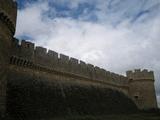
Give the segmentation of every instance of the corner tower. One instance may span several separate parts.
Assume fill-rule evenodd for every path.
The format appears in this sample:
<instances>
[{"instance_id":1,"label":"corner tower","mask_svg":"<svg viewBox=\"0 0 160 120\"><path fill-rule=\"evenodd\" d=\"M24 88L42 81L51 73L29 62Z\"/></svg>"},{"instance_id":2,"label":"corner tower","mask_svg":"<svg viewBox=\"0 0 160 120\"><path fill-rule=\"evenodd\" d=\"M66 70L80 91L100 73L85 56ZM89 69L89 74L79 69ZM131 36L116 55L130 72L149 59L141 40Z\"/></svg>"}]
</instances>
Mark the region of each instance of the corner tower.
<instances>
[{"instance_id":1,"label":"corner tower","mask_svg":"<svg viewBox=\"0 0 160 120\"><path fill-rule=\"evenodd\" d=\"M142 71L139 69L134 70L136 71L127 71L126 73L129 80L129 94L131 98L135 103L139 109L143 110L156 109L157 107L157 103L155 91L154 82L154 75L153 71L149 71L145 69Z\"/></svg>"},{"instance_id":2,"label":"corner tower","mask_svg":"<svg viewBox=\"0 0 160 120\"><path fill-rule=\"evenodd\" d=\"M4 116L6 109L6 94L7 76L7 70L8 66L9 56L11 49L11 44L13 37L15 33L16 20L17 14L17 5L15 1L11 0L0 0L0 117L3 116Z\"/></svg>"}]
</instances>

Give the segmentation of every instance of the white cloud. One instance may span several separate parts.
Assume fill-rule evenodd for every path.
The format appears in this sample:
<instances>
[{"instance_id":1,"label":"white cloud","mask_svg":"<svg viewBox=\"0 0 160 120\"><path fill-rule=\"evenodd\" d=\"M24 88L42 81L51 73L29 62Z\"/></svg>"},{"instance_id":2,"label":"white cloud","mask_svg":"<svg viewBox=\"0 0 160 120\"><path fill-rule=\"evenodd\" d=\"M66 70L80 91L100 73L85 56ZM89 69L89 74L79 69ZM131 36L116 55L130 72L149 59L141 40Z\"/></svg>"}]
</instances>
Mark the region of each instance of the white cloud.
<instances>
[{"instance_id":1,"label":"white cloud","mask_svg":"<svg viewBox=\"0 0 160 120\"><path fill-rule=\"evenodd\" d=\"M21 35L29 34L31 36L35 36L37 33L37 35L44 34L44 32L46 32L47 27L48 27L44 21L42 19L42 15L44 11L48 10L48 4L46 3L38 3L40 4L32 5L28 5L28 7L26 7L26 9L19 10L18 13L17 25L16 34Z\"/></svg>"},{"instance_id":2,"label":"white cloud","mask_svg":"<svg viewBox=\"0 0 160 120\"><path fill-rule=\"evenodd\" d=\"M43 12L49 9L47 2L41 2L37 4L30 5L24 9L20 10L18 14L17 30L16 35L18 37L23 35L27 35L32 37L38 46L39 45L44 46L58 52L66 54L73 57L81 59L85 61L104 68L108 70L123 74L129 69L140 68L147 68L155 71L156 79L156 86L157 94L160 94L160 75L159 77L160 69L160 57L159 53L160 49L160 26L160 22L160 16L155 16L144 22L137 22L132 24L126 19L117 26L115 27L104 20L108 20L107 19L104 13L96 12L97 16L103 17L102 23L86 22L86 21L71 19L73 18L56 18L53 20L44 17ZM78 1L71 6L73 7L77 7Z\"/></svg>"},{"instance_id":3,"label":"white cloud","mask_svg":"<svg viewBox=\"0 0 160 120\"><path fill-rule=\"evenodd\" d=\"M160 96L157 96L158 104L157 102L159 109L160 107Z\"/></svg>"}]
</instances>

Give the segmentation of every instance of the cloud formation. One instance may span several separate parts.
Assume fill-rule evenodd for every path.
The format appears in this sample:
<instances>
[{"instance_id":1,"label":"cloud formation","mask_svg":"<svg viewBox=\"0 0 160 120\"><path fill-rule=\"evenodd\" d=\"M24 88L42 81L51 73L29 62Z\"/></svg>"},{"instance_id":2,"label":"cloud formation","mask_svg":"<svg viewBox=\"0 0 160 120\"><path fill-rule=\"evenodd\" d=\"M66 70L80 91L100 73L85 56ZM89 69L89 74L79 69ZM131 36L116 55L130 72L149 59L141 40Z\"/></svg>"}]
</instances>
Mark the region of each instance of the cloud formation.
<instances>
[{"instance_id":1,"label":"cloud formation","mask_svg":"<svg viewBox=\"0 0 160 120\"><path fill-rule=\"evenodd\" d=\"M126 70L138 68L147 68L155 71L156 84L157 98L160 99L160 74L160 57L159 53L160 49L160 36L159 38L160 30L160 16L158 12L160 9L160 2L157 0L153 1L149 0L136 0L132 1L128 0L87 0L75 0L71 2L70 0L60 0L56 1L52 0L46 0L44 1L40 0L36 2L29 1L23 8L19 9L18 13L18 17L16 37L25 39L36 42L37 45L44 46L55 51L66 54L73 57L78 58L87 62L124 75Z\"/></svg>"}]
</instances>

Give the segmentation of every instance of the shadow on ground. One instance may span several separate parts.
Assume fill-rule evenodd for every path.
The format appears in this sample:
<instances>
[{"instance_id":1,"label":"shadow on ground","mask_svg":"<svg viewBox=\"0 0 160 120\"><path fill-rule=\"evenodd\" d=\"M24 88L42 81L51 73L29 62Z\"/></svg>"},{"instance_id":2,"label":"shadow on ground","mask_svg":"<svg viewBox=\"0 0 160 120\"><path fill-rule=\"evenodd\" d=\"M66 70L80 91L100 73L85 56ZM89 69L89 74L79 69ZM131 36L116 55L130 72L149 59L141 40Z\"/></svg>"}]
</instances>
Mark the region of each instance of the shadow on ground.
<instances>
[{"instance_id":1,"label":"shadow on ground","mask_svg":"<svg viewBox=\"0 0 160 120\"><path fill-rule=\"evenodd\" d=\"M78 116L70 117L62 118L46 119L39 119L42 120L160 120L160 114L148 114L144 113L146 114L138 114L122 115L110 115L94 116Z\"/></svg>"},{"instance_id":2,"label":"shadow on ground","mask_svg":"<svg viewBox=\"0 0 160 120\"><path fill-rule=\"evenodd\" d=\"M64 117L64 116L56 118L48 118L32 119L26 119L29 120L160 120L160 113L136 113L134 114L122 114L116 115L118 114L114 115L116 114L108 115L103 115L95 116L91 115L81 116L70 116ZM5 119L3 120L16 120L18 119L9 118L7 118ZM23 118L19 120L24 120Z\"/></svg>"}]
</instances>

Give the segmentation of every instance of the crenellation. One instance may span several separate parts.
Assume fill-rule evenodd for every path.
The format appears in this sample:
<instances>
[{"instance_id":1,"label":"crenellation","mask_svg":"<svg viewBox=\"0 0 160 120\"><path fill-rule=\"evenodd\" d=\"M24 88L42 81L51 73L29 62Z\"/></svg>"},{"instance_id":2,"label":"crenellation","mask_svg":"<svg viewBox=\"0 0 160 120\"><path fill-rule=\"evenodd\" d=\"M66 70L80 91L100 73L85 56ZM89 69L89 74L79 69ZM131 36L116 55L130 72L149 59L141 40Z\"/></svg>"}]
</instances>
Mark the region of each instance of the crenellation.
<instances>
[{"instance_id":1,"label":"crenellation","mask_svg":"<svg viewBox=\"0 0 160 120\"><path fill-rule=\"evenodd\" d=\"M101 68L100 67L99 76L99 77L101 81L105 81L106 75L106 70L105 70Z\"/></svg>"},{"instance_id":2,"label":"crenellation","mask_svg":"<svg viewBox=\"0 0 160 120\"><path fill-rule=\"evenodd\" d=\"M114 73L115 75L116 81L119 81L120 79L120 75Z\"/></svg>"},{"instance_id":3,"label":"crenellation","mask_svg":"<svg viewBox=\"0 0 160 120\"><path fill-rule=\"evenodd\" d=\"M149 79L155 80L154 76L154 72L153 71L149 71L147 74Z\"/></svg>"},{"instance_id":4,"label":"crenellation","mask_svg":"<svg viewBox=\"0 0 160 120\"><path fill-rule=\"evenodd\" d=\"M71 57L62 54L58 54L57 52L50 50L49 49L47 53L47 49L39 46L35 47L34 44L35 43L28 42L24 40L22 40L21 44L16 48L20 49L20 53L17 55L27 60L32 61L36 64L50 69L59 70L65 72L69 72L73 74L80 75L90 79L98 80L110 83L120 84L124 83L121 77L121 76L118 75L114 73L110 73L110 72L98 67L91 64L87 64L83 61L78 61L80 60L73 58L69 58ZM17 45L19 43L18 40L14 40L16 41L15 44ZM132 71L129 72L132 73ZM137 73L139 72L137 71L136 71Z\"/></svg>"},{"instance_id":5,"label":"crenellation","mask_svg":"<svg viewBox=\"0 0 160 120\"><path fill-rule=\"evenodd\" d=\"M69 64L69 56L63 55L65 54L60 54L59 63L59 69L62 71L70 71Z\"/></svg>"},{"instance_id":6,"label":"crenellation","mask_svg":"<svg viewBox=\"0 0 160 120\"><path fill-rule=\"evenodd\" d=\"M90 64L86 64L88 65L88 68L90 68L94 70L94 65Z\"/></svg>"},{"instance_id":7,"label":"crenellation","mask_svg":"<svg viewBox=\"0 0 160 120\"><path fill-rule=\"evenodd\" d=\"M26 40L22 40L21 42L20 55L22 57L25 59L33 61L34 57L34 43L25 41Z\"/></svg>"},{"instance_id":8,"label":"crenellation","mask_svg":"<svg viewBox=\"0 0 160 120\"><path fill-rule=\"evenodd\" d=\"M95 68L95 78L96 80L100 80L101 79L100 75L99 75L101 71L99 67L95 66L94 70Z\"/></svg>"},{"instance_id":9,"label":"crenellation","mask_svg":"<svg viewBox=\"0 0 160 120\"><path fill-rule=\"evenodd\" d=\"M58 65L58 53L54 51L50 50L49 49L47 54L48 58L48 67L52 69L56 69L56 68Z\"/></svg>"},{"instance_id":10,"label":"crenellation","mask_svg":"<svg viewBox=\"0 0 160 120\"><path fill-rule=\"evenodd\" d=\"M106 70L101 68L100 71L101 69L100 75L102 80L104 81L106 77Z\"/></svg>"},{"instance_id":11,"label":"crenellation","mask_svg":"<svg viewBox=\"0 0 160 120\"><path fill-rule=\"evenodd\" d=\"M126 74L128 78L132 78L133 72L134 71L129 70L125 72L127 73Z\"/></svg>"},{"instance_id":12,"label":"crenellation","mask_svg":"<svg viewBox=\"0 0 160 120\"><path fill-rule=\"evenodd\" d=\"M95 74L94 65L90 64L87 64L88 74L89 74L89 78L94 79L95 79Z\"/></svg>"},{"instance_id":13,"label":"crenellation","mask_svg":"<svg viewBox=\"0 0 160 120\"><path fill-rule=\"evenodd\" d=\"M47 49L40 46L36 46L35 53L36 55L41 56L46 56L47 54Z\"/></svg>"},{"instance_id":14,"label":"crenellation","mask_svg":"<svg viewBox=\"0 0 160 120\"><path fill-rule=\"evenodd\" d=\"M121 79L120 75L116 74L115 75L115 81L117 84L121 84L121 80L120 77Z\"/></svg>"},{"instance_id":15,"label":"crenellation","mask_svg":"<svg viewBox=\"0 0 160 120\"><path fill-rule=\"evenodd\" d=\"M69 56L63 55L65 54L60 54L60 60L65 63L68 63L69 61Z\"/></svg>"},{"instance_id":16,"label":"crenellation","mask_svg":"<svg viewBox=\"0 0 160 120\"><path fill-rule=\"evenodd\" d=\"M127 77L120 75L120 81L123 83L121 84L128 85L129 82Z\"/></svg>"},{"instance_id":17,"label":"crenellation","mask_svg":"<svg viewBox=\"0 0 160 120\"><path fill-rule=\"evenodd\" d=\"M34 62L39 65L46 67L48 67L47 63L50 62L47 60L50 60L46 58L48 58L47 53L47 49L39 46L37 46L34 52Z\"/></svg>"},{"instance_id":18,"label":"crenellation","mask_svg":"<svg viewBox=\"0 0 160 120\"><path fill-rule=\"evenodd\" d=\"M121 77L123 76L121 75L116 74L112 72L110 74L110 79L112 83L116 84L123 85L122 82Z\"/></svg>"},{"instance_id":19,"label":"crenellation","mask_svg":"<svg viewBox=\"0 0 160 120\"><path fill-rule=\"evenodd\" d=\"M110 71L106 71L106 77L105 81L111 81L111 75Z\"/></svg>"},{"instance_id":20,"label":"crenellation","mask_svg":"<svg viewBox=\"0 0 160 120\"><path fill-rule=\"evenodd\" d=\"M47 53L47 49L42 47L36 46L38 47L34 47L34 44L30 42L27 42L24 40L23 39L20 45L17 39L14 40L14 45L16 49L19 49L19 54L15 54L16 56L12 58L11 59L11 64L14 64L19 66L33 68L37 70L42 71L50 72L51 70L55 70L60 72L69 73L83 77L91 80L95 80L106 83L121 86L129 86L129 79L132 80L140 80L138 79L144 80L149 79L154 80L153 71L149 71L146 69L142 70L138 69L136 69L133 71L127 71L127 77L123 76L124 75L119 75L112 72L106 71L106 70L99 67L95 66L91 64L87 64L83 61L80 61L74 58L69 58L71 57L62 54L58 54L57 52L50 50L49 49ZM123 87L118 90L123 91ZM125 91L126 95L128 92L129 91ZM32 59L31 57L32 55Z\"/></svg>"},{"instance_id":21,"label":"crenellation","mask_svg":"<svg viewBox=\"0 0 160 120\"><path fill-rule=\"evenodd\" d=\"M133 71L127 71L126 73L127 77L131 80L139 80L137 79L143 80L147 80L145 79L150 80L154 80L154 75L153 71L148 71L147 69L141 70L142 69L137 69Z\"/></svg>"},{"instance_id":22,"label":"crenellation","mask_svg":"<svg viewBox=\"0 0 160 120\"><path fill-rule=\"evenodd\" d=\"M54 62L54 66L56 64L58 64L58 58L59 60L58 53L57 52L50 50L48 51L48 55L51 59L49 60Z\"/></svg>"},{"instance_id":23,"label":"crenellation","mask_svg":"<svg viewBox=\"0 0 160 120\"><path fill-rule=\"evenodd\" d=\"M142 72L145 73L150 72L146 69L143 69Z\"/></svg>"},{"instance_id":24,"label":"crenellation","mask_svg":"<svg viewBox=\"0 0 160 120\"><path fill-rule=\"evenodd\" d=\"M27 48L32 50L33 52L34 50L34 43L28 41L22 40L21 43L21 47L23 48Z\"/></svg>"},{"instance_id":25,"label":"crenellation","mask_svg":"<svg viewBox=\"0 0 160 120\"><path fill-rule=\"evenodd\" d=\"M88 78L89 77L89 73L87 68L87 64L83 61L80 60L79 67L79 69L80 73L79 71L80 75L81 75Z\"/></svg>"},{"instance_id":26,"label":"crenellation","mask_svg":"<svg viewBox=\"0 0 160 120\"><path fill-rule=\"evenodd\" d=\"M80 73L79 72L78 70L79 68L79 60L74 58L70 58L69 62L69 66L71 70L71 73L76 74Z\"/></svg>"},{"instance_id":27,"label":"crenellation","mask_svg":"<svg viewBox=\"0 0 160 120\"><path fill-rule=\"evenodd\" d=\"M141 72L141 69L135 69L134 72L137 73Z\"/></svg>"},{"instance_id":28,"label":"crenellation","mask_svg":"<svg viewBox=\"0 0 160 120\"><path fill-rule=\"evenodd\" d=\"M95 66L65 55L59 54L55 51L49 50L40 46L35 46L35 44L31 42L23 40L20 43L19 40L14 37L16 23L17 11L17 4L12 0L0 0L0 69L0 89L1 87L0 96L0 117L5 115L6 112L8 115L14 113L18 115L27 116L32 113L40 118L41 113L48 116L48 114L54 113L58 110L62 115L68 113L72 116L72 111L77 114L79 111L82 113L86 111L88 115L90 109L92 114L94 108L99 108L94 110L100 113L101 109L103 114L106 110L113 110L117 111L117 108L121 108L126 107L126 111L132 107L137 110L137 107L141 109L146 109L157 108L154 86L154 75L153 71L137 69L133 71L127 71L127 76L120 75ZM27 113L28 109L27 107L28 105L32 107L31 112ZM112 103L116 103L114 108ZM81 109L81 104L85 108ZM89 101L93 98L93 102ZM123 107L116 107L120 105ZM127 107L127 102L129 104ZM77 105L80 105L78 108Z\"/></svg>"},{"instance_id":29,"label":"crenellation","mask_svg":"<svg viewBox=\"0 0 160 120\"><path fill-rule=\"evenodd\" d=\"M114 81L116 80L115 73L111 72L111 74L110 74Z\"/></svg>"},{"instance_id":30,"label":"crenellation","mask_svg":"<svg viewBox=\"0 0 160 120\"><path fill-rule=\"evenodd\" d=\"M85 66L87 64L85 62L80 60L80 65Z\"/></svg>"},{"instance_id":31,"label":"crenellation","mask_svg":"<svg viewBox=\"0 0 160 120\"><path fill-rule=\"evenodd\" d=\"M71 56L70 60L69 60L71 64L77 64L78 65L79 64L79 60L75 58L72 58Z\"/></svg>"},{"instance_id":32,"label":"crenellation","mask_svg":"<svg viewBox=\"0 0 160 120\"><path fill-rule=\"evenodd\" d=\"M137 69L133 71L127 71L127 77L129 81L129 94L131 98L135 103L139 109L146 109L157 108L156 95L155 96L154 79L154 75L153 71L149 71L146 69L143 70Z\"/></svg>"},{"instance_id":33,"label":"crenellation","mask_svg":"<svg viewBox=\"0 0 160 120\"><path fill-rule=\"evenodd\" d=\"M51 57L56 58L58 59L58 53L54 51L50 50L49 49L47 54Z\"/></svg>"}]
</instances>

